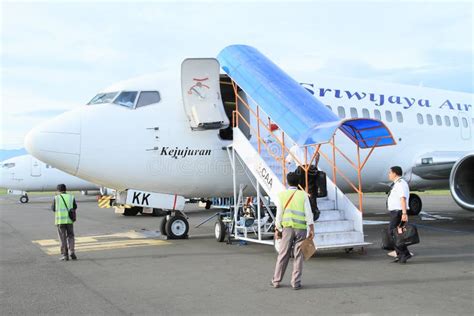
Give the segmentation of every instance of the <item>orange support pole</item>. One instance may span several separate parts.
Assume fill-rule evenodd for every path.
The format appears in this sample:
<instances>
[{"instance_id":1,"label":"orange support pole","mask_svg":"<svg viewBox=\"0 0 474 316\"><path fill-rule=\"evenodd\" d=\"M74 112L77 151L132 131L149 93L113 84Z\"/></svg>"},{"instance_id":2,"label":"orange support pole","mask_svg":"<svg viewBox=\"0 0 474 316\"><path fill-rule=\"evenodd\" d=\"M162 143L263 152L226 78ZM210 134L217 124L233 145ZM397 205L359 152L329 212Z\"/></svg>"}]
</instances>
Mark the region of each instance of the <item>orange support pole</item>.
<instances>
[{"instance_id":1,"label":"orange support pole","mask_svg":"<svg viewBox=\"0 0 474 316\"><path fill-rule=\"evenodd\" d=\"M363 204L362 206L363 200L362 186L361 177L361 170L360 151L360 147L361 146L357 145L357 156L358 168L357 173L358 171L358 185L359 203L359 209L363 214Z\"/></svg>"}]
</instances>

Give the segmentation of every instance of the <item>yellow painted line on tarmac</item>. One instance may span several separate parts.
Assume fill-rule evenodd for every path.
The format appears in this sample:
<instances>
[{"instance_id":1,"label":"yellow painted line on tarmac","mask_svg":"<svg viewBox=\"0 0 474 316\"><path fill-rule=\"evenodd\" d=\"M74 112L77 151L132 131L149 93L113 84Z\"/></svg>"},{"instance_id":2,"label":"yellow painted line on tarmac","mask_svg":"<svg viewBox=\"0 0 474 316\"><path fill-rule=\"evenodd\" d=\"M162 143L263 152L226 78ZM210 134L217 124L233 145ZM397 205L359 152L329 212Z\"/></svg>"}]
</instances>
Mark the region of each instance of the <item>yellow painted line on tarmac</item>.
<instances>
[{"instance_id":1,"label":"yellow painted line on tarmac","mask_svg":"<svg viewBox=\"0 0 474 316\"><path fill-rule=\"evenodd\" d=\"M150 246L161 246L170 244L169 242L161 240L149 239L145 239L141 240L118 241L108 242L104 242L92 244L84 244L75 246L75 250L77 253L93 251L109 250L139 247ZM59 255L60 253L59 245L54 247L44 247L41 249L49 255Z\"/></svg>"},{"instance_id":2,"label":"yellow painted line on tarmac","mask_svg":"<svg viewBox=\"0 0 474 316\"><path fill-rule=\"evenodd\" d=\"M134 247L155 246L162 246L171 244L170 242L152 237L148 237L143 233L132 231L127 232L110 234L106 235L99 235L79 237L75 237L75 246L76 252L82 252L106 250L121 249ZM33 243L38 245L43 251L49 255L56 255L60 254L59 244L59 240L55 239L45 239L43 240L34 240Z\"/></svg>"}]
</instances>

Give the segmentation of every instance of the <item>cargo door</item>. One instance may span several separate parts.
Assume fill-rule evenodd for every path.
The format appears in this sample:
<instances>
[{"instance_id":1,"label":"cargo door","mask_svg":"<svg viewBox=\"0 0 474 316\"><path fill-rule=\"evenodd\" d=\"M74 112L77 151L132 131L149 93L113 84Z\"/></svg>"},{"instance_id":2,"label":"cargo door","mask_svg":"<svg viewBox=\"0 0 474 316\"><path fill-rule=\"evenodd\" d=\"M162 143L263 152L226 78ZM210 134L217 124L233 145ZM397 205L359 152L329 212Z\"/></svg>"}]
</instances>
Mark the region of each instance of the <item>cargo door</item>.
<instances>
[{"instance_id":1,"label":"cargo door","mask_svg":"<svg viewBox=\"0 0 474 316\"><path fill-rule=\"evenodd\" d=\"M183 101L186 113L190 122L191 128L195 130L220 129L225 128L230 125L224 109L221 97L219 79L220 66L218 61L213 58L192 58L183 60L181 68L181 82Z\"/></svg>"}]
</instances>

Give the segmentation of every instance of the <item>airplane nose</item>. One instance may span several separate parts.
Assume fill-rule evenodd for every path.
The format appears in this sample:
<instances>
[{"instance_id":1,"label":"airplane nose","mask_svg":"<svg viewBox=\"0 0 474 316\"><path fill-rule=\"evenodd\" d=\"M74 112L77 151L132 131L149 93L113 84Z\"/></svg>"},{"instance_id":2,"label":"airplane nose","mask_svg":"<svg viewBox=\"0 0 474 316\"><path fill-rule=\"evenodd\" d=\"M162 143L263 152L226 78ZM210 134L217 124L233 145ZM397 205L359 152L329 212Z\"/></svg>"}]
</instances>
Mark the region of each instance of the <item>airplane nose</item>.
<instances>
[{"instance_id":1,"label":"airplane nose","mask_svg":"<svg viewBox=\"0 0 474 316\"><path fill-rule=\"evenodd\" d=\"M74 175L78 172L81 144L81 118L79 110L74 110L62 114L47 121L34 128L26 135L25 142L25 147L30 154L42 161L62 170Z\"/></svg>"}]
</instances>

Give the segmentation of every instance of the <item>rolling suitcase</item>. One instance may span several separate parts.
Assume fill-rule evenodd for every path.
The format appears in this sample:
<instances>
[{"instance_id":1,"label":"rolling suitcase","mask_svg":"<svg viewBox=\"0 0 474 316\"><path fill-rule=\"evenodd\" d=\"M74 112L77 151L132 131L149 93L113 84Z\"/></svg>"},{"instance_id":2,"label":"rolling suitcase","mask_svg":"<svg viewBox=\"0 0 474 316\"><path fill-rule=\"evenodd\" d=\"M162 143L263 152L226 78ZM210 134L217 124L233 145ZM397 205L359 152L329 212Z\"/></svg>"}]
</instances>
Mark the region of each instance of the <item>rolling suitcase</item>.
<instances>
[{"instance_id":1,"label":"rolling suitcase","mask_svg":"<svg viewBox=\"0 0 474 316\"><path fill-rule=\"evenodd\" d=\"M317 196L319 198L328 196L327 195L327 188L326 177L326 173L322 171L317 171L316 176Z\"/></svg>"},{"instance_id":2,"label":"rolling suitcase","mask_svg":"<svg viewBox=\"0 0 474 316\"><path fill-rule=\"evenodd\" d=\"M382 249L388 250L390 251L395 249L395 244L394 239L389 229L385 227L381 230L382 244Z\"/></svg>"}]
</instances>

